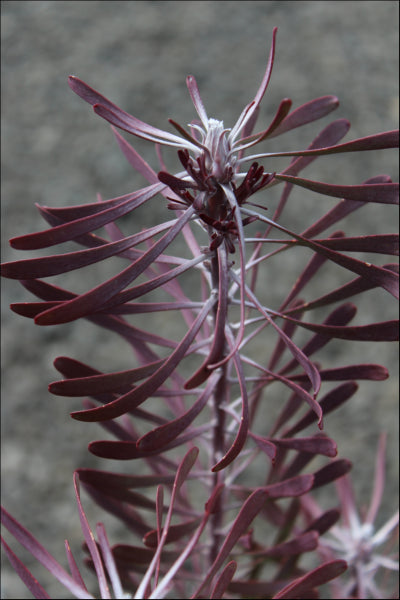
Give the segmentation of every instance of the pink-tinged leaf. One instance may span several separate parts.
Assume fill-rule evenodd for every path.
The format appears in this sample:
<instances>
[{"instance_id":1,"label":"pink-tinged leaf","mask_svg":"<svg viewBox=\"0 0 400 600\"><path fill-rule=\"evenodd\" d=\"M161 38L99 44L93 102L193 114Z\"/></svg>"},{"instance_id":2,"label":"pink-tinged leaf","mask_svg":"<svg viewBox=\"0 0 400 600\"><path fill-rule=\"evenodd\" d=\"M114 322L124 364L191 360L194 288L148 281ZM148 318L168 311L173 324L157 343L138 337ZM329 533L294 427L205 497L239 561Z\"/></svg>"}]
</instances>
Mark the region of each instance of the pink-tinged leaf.
<instances>
[{"instance_id":1,"label":"pink-tinged leaf","mask_svg":"<svg viewBox=\"0 0 400 600\"><path fill-rule=\"evenodd\" d=\"M294 110L288 115L276 129L270 137L275 137L293 129L319 119L325 116L337 108L339 104L337 97L331 95L327 95L308 102Z\"/></svg>"},{"instance_id":2,"label":"pink-tinged leaf","mask_svg":"<svg viewBox=\"0 0 400 600\"><path fill-rule=\"evenodd\" d=\"M238 515L234 521L232 526L225 537L225 540L214 562L199 588L191 598L199 598L203 597L202 592L208 588L210 582L224 562L239 539L247 530L253 520L263 507L268 497L268 493L263 489L256 489L244 503Z\"/></svg>"},{"instance_id":3,"label":"pink-tinged leaf","mask_svg":"<svg viewBox=\"0 0 400 600\"><path fill-rule=\"evenodd\" d=\"M384 183L356 185L344 185L328 184L321 182L295 177L280 174L276 174L276 178L305 188L315 192L330 196L352 200L362 202L372 202L394 204L398 204L399 186L395 183Z\"/></svg>"},{"instance_id":4,"label":"pink-tinged leaf","mask_svg":"<svg viewBox=\"0 0 400 600\"><path fill-rule=\"evenodd\" d=\"M174 542L188 535L194 531L199 525L201 521L201 518L196 518L177 525L171 525L168 530L168 533L164 542L166 544ZM144 536L143 541L146 546L150 548L156 548L159 542L157 530L151 530Z\"/></svg>"},{"instance_id":5,"label":"pink-tinged leaf","mask_svg":"<svg viewBox=\"0 0 400 600\"><path fill-rule=\"evenodd\" d=\"M3 525L25 549L29 551L53 576L73 594L78 598L94 598L89 593L78 584L32 535L21 525L3 508L1 508L1 521Z\"/></svg>"},{"instance_id":6,"label":"pink-tinged leaf","mask_svg":"<svg viewBox=\"0 0 400 600\"><path fill-rule=\"evenodd\" d=\"M80 411L70 414L73 418L83 421L101 421L116 418L138 406L142 403L158 389L176 368L185 355L198 332L211 307L214 302L214 298L210 298L205 304L193 325L176 348L166 360L162 366L148 379L131 391L104 406L99 407L85 411Z\"/></svg>"},{"instance_id":7,"label":"pink-tinged leaf","mask_svg":"<svg viewBox=\"0 0 400 600\"><path fill-rule=\"evenodd\" d=\"M214 390L220 375L215 373L210 379L205 389L188 411L179 417L151 431L140 438L137 443L138 448L143 451L156 449L160 448L176 438L181 432L189 426L206 405Z\"/></svg>"},{"instance_id":8,"label":"pink-tinged leaf","mask_svg":"<svg viewBox=\"0 0 400 600\"><path fill-rule=\"evenodd\" d=\"M84 511L80 500L79 481L79 476L74 472L74 482L75 494L78 507L78 510L82 531L92 559L93 561L99 585L101 597L106 599L111 598L106 576L100 554L91 529Z\"/></svg>"},{"instance_id":9,"label":"pink-tinged leaf","mask_svg":"<svg viewBox=\"0 0 400 600\"><path fill-rule=\"evenodd\" d=\"M56 226L50 229L10 239L10 244L13 248L21 250L28 250L39 249L72 240L84 234L99 228L106 224L119 218L135 209L156 195L164 186L160 183L145 188L128 195L125 201L109 208L103 209L95 215L90 215L65 223ZM100 208L102 208L102 203L97 203Z\"/></svg>"},{"instance_id":10,"label":"pink-tinged leaf","mask_svg":"<svg viewBox=\"0 0 400 600\"><path fill-rule=\"evenodd\" d=\"M2 537L1 539L2 545L9 560L12 566L17 574L26 586L30 592L35 598L42 599L49 599L51 598L37 580L22 562L15 554L7 544ZM93 597L88 595L87 597Z\"/></svg>"},{"instance_id":11,"label":"pink-tinged leaf","mask_svg":"<svg viewBox=\"0 0 400 600\"><path fill-rule=\"evenodd\" d=\"M314 482L314 476L310 474L304 474L273 484L263 487L268 493L268 497L272 499L291 497L297 497L306 493L313 488Z\"/></svg>"},{"instance_id":12,"label":"pink-tinged leaf","mask_svg":"<svg viewBox=\"0 0 400 600\"><path fill-rule=\"evenodd\" d=\"M324 369L320 371L322 381L333 381L348 380L352 379L357 380L363 379L366 380L381 381L386 379L390 376L388 371L384 366L373 364L360 364L334 368L332 369ZM306 377L303 375L294 375L290 378L297 381L307 381Z\"/></svg>"},{"instance_id":13,"label":"pink-tinged leaf","mask_svg":"<svg viewBox=\"0 0 400 600\"><path fill-rule=\"evenodd\" d=\"M288 599L309 598L309 593L314 588L323 585L344 573L347 569L347 563L343 560L336 560L326 563L311 571L305 575L297 579L288 585L279 592L273 596L273 599Z\"/></svg>"},{"instance_id":14,"label":"pink-tinged leaf","mask_svg":"<svg viewBox=\"0 0 400 600\"><path fill-rule=\"evenodd\" d=\"M352 468L352 464L349 460L345 459L339 459L333 461L327 465L323 467L314 473L314 482L312 488L313 489L323 486L347 474Z\"/></svg>"},{"instance_id":15,"label":"pink-tinged leaf","mask_svg":"<svg viewBox=\"0 0 400 600\"><path fill-rule=\"evenodd\" d=\"M358 389L358 385L355 382L351 381L337 387L329 392L321 399L320 404L322 410L325 416L340 406L355 394ZM314 411L310 410L300 421L283 433L286 436L292 436L301 431L316 421L316 416Z\"/></svg>"},{"instance_id":16,"label":"pink-tinged leaf","mask_svg":"<svg viewBox=\"0 0 400 600\"><path fill-rule=\"evenodd\" d=\"M221 573L218 577L211 592L210 596L210 600L216 600L224 598L224 594L227 590L228 586L232 580L237 568L237 563L234 561L230 561L225 567Z\"/></svg>"},{"instance_id":17,"label":"pink-tinged leaf","mask_svg":"<svg viewBox=\"0 0 400 600\"><path fill-rule=\"evenodd\" d=\"M278 446L290 449L294 449L300 452L308 452L314 454L320 454L334 458L337 454L337 445L333 440L324 436L313 436L299 439L297 438L292 438L272 439L271 441Z\"/></svg>"}]
</instances>

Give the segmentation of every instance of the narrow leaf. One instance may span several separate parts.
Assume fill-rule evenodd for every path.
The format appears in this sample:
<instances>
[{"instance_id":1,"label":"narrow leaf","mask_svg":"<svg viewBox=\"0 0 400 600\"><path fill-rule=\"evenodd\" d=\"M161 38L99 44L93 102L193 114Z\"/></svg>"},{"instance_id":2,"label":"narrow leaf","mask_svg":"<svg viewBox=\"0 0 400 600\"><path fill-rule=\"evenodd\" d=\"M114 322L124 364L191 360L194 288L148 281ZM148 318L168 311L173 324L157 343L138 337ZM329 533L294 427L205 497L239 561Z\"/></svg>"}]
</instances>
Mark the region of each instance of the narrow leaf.
<instances>
[{"instance_id":1,"label":"narrow leaf","mask_svg":"<svg viewBox=\"0 0 400 600\"><path fill-rule=\"evenodd\" d=\"M288 599L309 598L308 593L314 588L322 585L343 574L347 569L347 563L343 560L335 560L324 564L292 582L286 586L279 592L273 596L273 599Z\"/></svg>"}]
</instances>

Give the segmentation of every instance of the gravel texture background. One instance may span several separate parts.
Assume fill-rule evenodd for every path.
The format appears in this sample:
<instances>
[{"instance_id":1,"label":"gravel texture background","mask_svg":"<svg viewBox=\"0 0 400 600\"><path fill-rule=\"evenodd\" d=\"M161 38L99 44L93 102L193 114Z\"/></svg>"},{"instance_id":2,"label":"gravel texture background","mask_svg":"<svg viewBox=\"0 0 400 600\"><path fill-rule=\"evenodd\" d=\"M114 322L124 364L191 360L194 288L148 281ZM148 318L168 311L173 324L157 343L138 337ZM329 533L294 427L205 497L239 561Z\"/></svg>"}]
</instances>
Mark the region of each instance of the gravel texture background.
<instances>
[{"instance_id":1,"label":"gravel texture background","mask_svg":"<svg viewBox=\"0 0 400 600\"><path fill-rule=\"evenodd\" d=\"M276 63L259 122L268 123L282 97L291 97L295 107L319 95L336 94L342 103L332 118L347 117L353 125L348 140L398 127L398 2L386 1L266 2L196 1L122 1L3 1L2 6L2 261L23 257L9 248L8 238L45 227L33 203L57 206L93 201L99 191L105 199L121 195L143 185L118 150L108 126L68 89L67 76L73 72L127 111L156 126L166 129L168 116L185 125L195 116L184 81L189 72L196 76L208 114L232 124L256 90L265 68L273 27L278 25ZM72 473L75 467L99 464L86 451L88 441L103 437L98 428L75 423L68 415L80 402L51 396L46 390L49 382L57 378L51 361L58 355L73 356L108 370L130 368L126 348L103 332L81 323L46 329L9 312L8 303L29 299L28 294L15 281L2 282L2 503L65 565L63 541L67 537L75 549L82 538L73 498ZM389 367L392 375L386 383L361 384L358 396L329 421L328 433L338 440L340 454L354 461L354 475L360 500L368 499L378 432L388 431L388 482L381 517L389 517L397 505L398 475L397 346L381 344L377 349L361 343L354 361L379 362ZM375 174L386 173L397 179L397 156L393 150L318 160L306 176L324 181L357 184ZM372 206L360 211L354 224L358 232L393 232L396 213L389 207ZM383 295L366 304L359 321L393 319L393 303ZM31 597L4 559L2 593L6 599ZM303 147L329 122L329 117L306 130L298 130L281 139L285 149ZM318 195L301 193L292 195L294 220L306 217L322 201ZM43 569L33 570L52 597L66 597ZM332 359L341 365L355 351L344 344ZM152 147L139 143L135 145L156 166ZM286 284L281 270L272 275L278 289ZM77 282L86 290L87 280Z\"/></svg>"}]
</instances>

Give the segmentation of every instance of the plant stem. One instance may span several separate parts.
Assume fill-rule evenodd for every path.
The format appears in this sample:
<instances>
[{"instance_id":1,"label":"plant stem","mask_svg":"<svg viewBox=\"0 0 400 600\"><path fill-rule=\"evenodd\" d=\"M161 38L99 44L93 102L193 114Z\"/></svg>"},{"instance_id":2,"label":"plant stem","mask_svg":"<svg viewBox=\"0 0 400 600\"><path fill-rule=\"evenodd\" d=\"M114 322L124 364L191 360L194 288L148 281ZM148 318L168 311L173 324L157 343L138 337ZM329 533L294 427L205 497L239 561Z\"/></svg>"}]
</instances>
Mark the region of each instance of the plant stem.
<instances>
[{"instance_id":1,"label":"plant stem","mask_svg":"<svg viewBox=\"0 0 400 600\"><path fill-rule=\"evenodd\" d=\"M226 415L225 411L222 407L228 401L229 393L229 385L227 377L227 364L220 367L221 375L216 386L212 399L215 424L213 432L212 451L212 457L213 465L219 462L225 451L225 425ZM214 310L214 325L215 335L226 335L222 332L217 330L217 312L223 307L224 312L223 321L225 322L227 311L227 306L226 299L220 296L226 293L226 287L223 282L227 280L227 255L225 246L223 243L214 254L211 260L211 272L213 289L218 289L219 296L217 304ZM223 536L221 532L223 521L223 494L221 494L218 500L210 522L211 528L212 541L210 551L210 565L214 562L221 546ZM225 480L224 470L215 473L213 477L213 487L214 489ZM217 362L223 358L226 348L226 342L221 345L220 356L214 358L214 362Z\"/></svg>"}]
</instances>

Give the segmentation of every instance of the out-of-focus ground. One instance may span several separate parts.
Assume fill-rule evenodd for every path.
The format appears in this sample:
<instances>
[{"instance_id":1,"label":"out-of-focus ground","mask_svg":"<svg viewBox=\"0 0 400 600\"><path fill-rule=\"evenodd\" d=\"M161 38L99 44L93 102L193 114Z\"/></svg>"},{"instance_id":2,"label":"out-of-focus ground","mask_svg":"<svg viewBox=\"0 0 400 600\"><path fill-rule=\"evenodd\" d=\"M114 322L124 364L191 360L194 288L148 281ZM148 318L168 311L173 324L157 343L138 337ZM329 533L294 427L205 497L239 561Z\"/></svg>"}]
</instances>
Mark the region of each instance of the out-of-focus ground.
<instances>
[{"instance_id":1,"label":"out-of-focus ground","mask_svg":"<svg viewBox=\"0 0 400 600\"><path fill-rule=\"evenodd\" d=\"M259 122L269 123L282 97L291 97L295 107L322 94L336 94L342 103L333 118L347 117L353 125L347 140L398 127L398 2L384 1L312 2L114 1L6 1L2 3L2 261L21 258L21 253L9 249L8 238L45 227L33 203L60 206L93 201L99 191L105 199L118 196L144 184L121 156L107 124L93 114L88 106L68 89L67 76L72 73L82 78L129 112L158 127L167 128L169 116L185 126L195 115L185 84L186 74L195 74L209 114L230 126L256 91L265 68L273 26L278 26L276 63ZM48 382L58 378L51 363L59 355L74 356L90 363L95 348L98 362L113 369L129 368L124 347L107 333L80 323L54 328L41 328L9 311L9 303L31 299L28 294L14 281L2 281L2 503L64 564L63 538L68 537L76 547L82 537L73 498L72 472L75 467L99 465L87 452L87 442L103 437L97 426L90 427L71 420L67 413L79 407L78 400L52 397L47 391ZM386 518L396 509L398 484L398 411L397 346L388 344L373 348L365 344L349 349L344 343L334 359L338 365L348 359L386 364L393 375L386 383L361 383L359 395L330 420L328 432L338 440L340 454L353 460L358 497L367 502L379 430L388 431L387 487L381 517ZM375 174L386 173L397 179L397 156L393 150L317 160L307 176L332 183L357 184ZM389 206L371 207L357 212L356 232L395 232L396 212ZM6 599L31 597L4 559L1 592ZM322 201L318 195L292 194L292 210L311 221L313 206ZM320 124L282 138L285 149L307 146ZM366 321L393 318L393 309L386 313L385 294L380 301L365 304L369 313L360 317ZM45 571L40 571L40 579L53 597L65 597ZM157 165L151 145L136 143L151 164ZM285 286L285 271L279 270L269 278L279 288Z\"/></svg>"}]
</instances>

